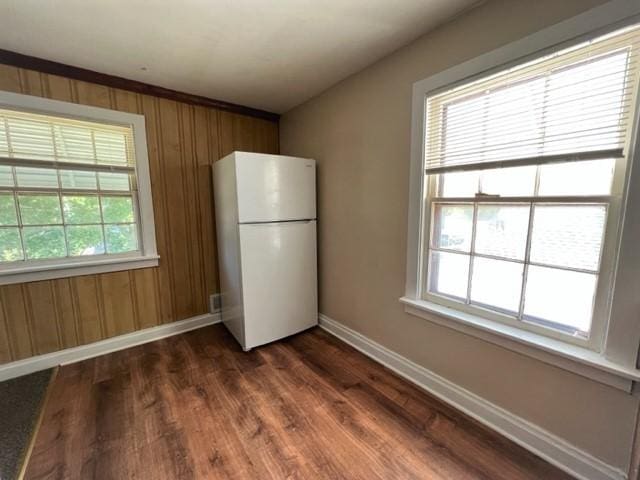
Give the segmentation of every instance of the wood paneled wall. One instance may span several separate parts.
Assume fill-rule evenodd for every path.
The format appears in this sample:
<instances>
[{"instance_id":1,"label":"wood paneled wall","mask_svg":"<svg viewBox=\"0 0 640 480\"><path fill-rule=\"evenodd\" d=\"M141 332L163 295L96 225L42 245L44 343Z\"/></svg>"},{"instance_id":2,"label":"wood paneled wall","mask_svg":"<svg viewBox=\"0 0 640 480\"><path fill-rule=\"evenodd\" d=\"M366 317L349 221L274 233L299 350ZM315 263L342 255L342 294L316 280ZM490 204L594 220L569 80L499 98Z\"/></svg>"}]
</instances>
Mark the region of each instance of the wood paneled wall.
<instances>
[{"instance_id":1,"label":"wood paneled wall","mask_svg":"<svg viewBox=\"0 0 640 480\"><path fill-rule=\"evenodd\" d=\"M0 90L39 96L145 115L158 250L160 257L160 267L4 286L0 287L0 364L79 345L138 330L191 317L208 312L208 296L218 291L214 214L210 166L214 161L235 150L278 153L278 124L271 121L136 93L0 64Z\"/></svg>"}]
</instances>

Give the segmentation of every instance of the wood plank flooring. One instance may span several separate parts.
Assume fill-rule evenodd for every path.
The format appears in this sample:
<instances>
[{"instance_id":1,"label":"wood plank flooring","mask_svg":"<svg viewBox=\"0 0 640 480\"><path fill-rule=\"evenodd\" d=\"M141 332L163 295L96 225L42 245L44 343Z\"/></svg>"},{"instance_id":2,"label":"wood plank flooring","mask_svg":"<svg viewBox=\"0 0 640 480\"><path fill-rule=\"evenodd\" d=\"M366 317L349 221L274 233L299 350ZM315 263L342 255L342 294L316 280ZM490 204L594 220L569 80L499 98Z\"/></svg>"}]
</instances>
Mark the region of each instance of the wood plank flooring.
<instances>
[{"instance_id":1,"label":"wood plank flooring","mask_svg":"<svg viewBox=\"0 0 640 480\"><path fill-rule=\"evenodd\" d=\"M61 368L53 389L27 471L26 479L319 479L505 479L569 479L568 475L433 398L318 328L244 354L223 326L217 325Z\"/></svg>"}]
</instances>

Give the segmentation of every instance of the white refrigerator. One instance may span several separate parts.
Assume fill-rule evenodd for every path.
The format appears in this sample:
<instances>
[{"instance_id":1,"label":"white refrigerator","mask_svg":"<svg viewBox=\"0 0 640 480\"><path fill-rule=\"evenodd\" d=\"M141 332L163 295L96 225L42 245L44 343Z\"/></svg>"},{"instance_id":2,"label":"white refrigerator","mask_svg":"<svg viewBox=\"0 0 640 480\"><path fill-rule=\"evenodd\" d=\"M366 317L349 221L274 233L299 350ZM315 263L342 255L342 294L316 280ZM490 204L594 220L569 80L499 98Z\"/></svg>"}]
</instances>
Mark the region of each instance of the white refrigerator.
<instances>
[{"instance_id":1,"label":"white refrigerator","mask_svg":"<svg viewBox=\"0 0 640 480\"><path fill-rule=\"evenodd\" d=\"M243 152L235 152L214 163L213 178L220 280L222 321L245 350L300 332L317 324L317 283L315 161L309 159Z\"/></svg>"}]
</instances>

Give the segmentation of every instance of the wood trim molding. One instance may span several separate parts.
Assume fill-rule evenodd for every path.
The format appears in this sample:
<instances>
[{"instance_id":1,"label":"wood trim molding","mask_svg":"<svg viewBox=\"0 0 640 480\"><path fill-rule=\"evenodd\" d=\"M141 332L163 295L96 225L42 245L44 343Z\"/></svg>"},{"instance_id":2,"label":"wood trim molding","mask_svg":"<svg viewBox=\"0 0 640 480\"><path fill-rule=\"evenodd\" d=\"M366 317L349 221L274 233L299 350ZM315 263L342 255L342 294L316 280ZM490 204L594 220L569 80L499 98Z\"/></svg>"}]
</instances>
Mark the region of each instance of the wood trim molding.
<instances>
[{"instance_id":1,"label":"wood trim molding","mask_svg":"<svg viewBox=\"0 0 640 480\"><path fill-rule=\"evenodd\" d=\"M112 337L92 343L31 357L5 364L0 365L0 382L46 369L69 364L162 339L221 322L221 313L217 311L182 320L140 330L125 334Z\"/></svg>"},{"instance_id":2,"label":"wood trim molding","mask_svg":"<svg viewBox=\"0 0 640 480\"><path fill-rule=\"evenodd\" d=\"M168 99L189 104L198 105L264 119L274 122L279 122L280 115L275 113L188 93L178 91L129 79L56 62L11 51L0 49L0 63L17 67L46 73L134 92Z\"/></svg>"}]
</instances>

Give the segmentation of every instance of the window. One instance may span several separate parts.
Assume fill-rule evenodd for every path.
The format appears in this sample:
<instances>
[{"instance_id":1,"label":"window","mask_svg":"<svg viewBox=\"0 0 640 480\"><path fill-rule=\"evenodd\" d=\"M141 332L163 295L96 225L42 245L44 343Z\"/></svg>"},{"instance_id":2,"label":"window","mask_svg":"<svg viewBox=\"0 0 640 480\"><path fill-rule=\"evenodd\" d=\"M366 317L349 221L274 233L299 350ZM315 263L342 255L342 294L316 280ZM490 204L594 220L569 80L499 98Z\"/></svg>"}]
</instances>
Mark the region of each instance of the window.
<instances>
[{"instance_id":1,"label":"window","mask_svg":"<svg viewBox=\"0 0 640 480\"><path fill-rule=\"evenodd\" d=\"M629 146L637 96L640 29L633 25L492 74L426 95L424 155L425 178L422 249L423 271L420 295L423 299L517 327L592 348L599 349L607 323L619 233Z\"/></svg>"},{"instance_id":2,"label":"window","mask_svg":"<svg viewBox=\"0 0 640 480\"><path fill-rule=\"evenodd\" d=\"M146 148L136 149L144 140L144 129L135 133L142 123L139 116L17 95L2 93L0 100L0 280L4 283L92 272L117 270L157 264L150 197ZM26 277L25 272L40 272ZM140 262L142 258L151 262ZM87 266L95 267L88 271Z\"/></svg>"}]
</instances>

